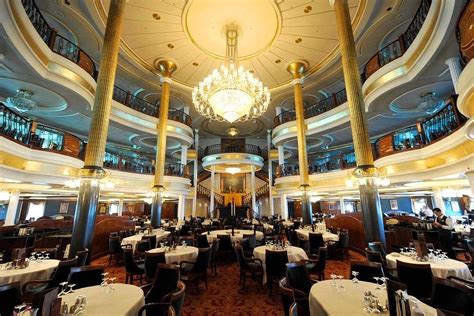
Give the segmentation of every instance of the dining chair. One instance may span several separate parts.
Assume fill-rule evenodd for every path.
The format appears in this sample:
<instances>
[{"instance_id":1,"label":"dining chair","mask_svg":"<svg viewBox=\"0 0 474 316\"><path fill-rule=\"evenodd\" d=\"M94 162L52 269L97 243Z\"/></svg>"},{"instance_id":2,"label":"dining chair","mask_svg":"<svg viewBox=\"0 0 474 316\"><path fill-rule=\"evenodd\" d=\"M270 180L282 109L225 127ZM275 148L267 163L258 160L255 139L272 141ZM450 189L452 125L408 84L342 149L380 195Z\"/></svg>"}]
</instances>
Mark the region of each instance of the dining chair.
<instances>
[{"instance_id":1,"label":"dining chair","mask_svg":"<svg viewBox=\"0 0 474 316\"><path fill-rule=\"evenodd\" d=\"M149 245L150 249L153 249L157 247L157 236L155 235L143 235L142 238L142 242L143 240L147 240L149 241ZM148 248L147 250L149 250Z\"/></svg>"},{"instance_id":2,"label":"dining chair","mask_svg":"<svg viewBox=\"0 0 474 316\"><path fill-rule=\"evenodd\" d=\"M344 260L344 258L349 259L349 253L348 249L349 245L349 233L346 231L341 231L339 234L339 239L336 243L336 241L329 241L328 244L328 249L331 255L336 255L340 260Z\"/></svg>"},{"instance_id":3,"label":"dining chair","mask_svg":"<svg viewBox=\"0 0 474 316\"><path fill-rule=\"evenodd\" d=\"M210 262L211 272L214 271L215 276L217 276L217 255L219 247L220 241L219 239L214 239L211 246L210 258Z\"/></svg>"},{"instance_id":4,"label":"dining chair","mask_svg":"<svg viewBox=\"0 0 474 316\"><path fill-rule=\"evenodd\" d=\"M83 249L85 250L77 251L76 254L78 260L77 265L77 266L82 267L80 266L84 266L87 264L87 260L88 258L89 252L88 248Z\"/></svg>"},{"instance_id":5,"label":"dining chair","mask_svg":"<svg viewBox=\"0 0 474 316\"><path fill-rule=\"evenodd\" d=\"M407 290L408 294L416 297L421 300L429 301L432 291L432 277L433 277L430 264L411 263L407 263L399 260L397 260L397 274L399 281L407 286Z\"/></svg>"},{"instance_id":6,"label":"dining chair","mask_svg":"<svg viewBox=\"0 0 474 316\"><path fill-rule=\"evenodd\" d=\"M267 287L269 291L269 297L272 293L273 283L278 282L281 278L285 277L286 271L286 265L288 262L288 258L287 251L274 251L266 249L265 252L265 260L267 283Z\"/></svg>"},{"instance_id":7,"label":"dining chair","mask_svg":"<svg viewBox=\"0 0 474 316\"><path fill-rule=\"evenodd\" d=\"M248 275L253 279L259 280L260 285L263 286L263 275L264 271L263 268L263 264L261 260L257 258L246 258L243 247L241 245L237 245L234 247L240 270L239 284L240 284L242 289L246 288L245 287L246 279Z\"/></svg>"},{"instance_id":8,"label":"dining chair","mask_svg":"<svg viewBox=\"0 0 474 316\"><path fill-rule=\"evenodd\" d=\"M385 261L386 253L385 249L382 243L378 241L374 242L368 242L368 250L375 252L379 252Z\"/></svg>"},{"instance_id":9,"label":"dining chair","mask_svg":"<svg viewBox=\"0 0 474 316\"><path fill-rule=\"evenodd\" d=\"M395 297L395 293L400 290L405 292L407 288L405 284L392 280L388 279L386 284L387 288L387 296L389 311L389 315L397 315L397 306Z\"/></svg>"},{"instance_id":10,"label":"dining chair","mask_svg":"<svg viewBox=\"0 0 474 316\"><path fill-rule=\"evenodd\" d=\"M171 304L173 307L177 316L180 316L182 313L182 311L184 303L186 287L185 283L181 281L178 281L177 288L177 290L171 294Z\"/></svg>"},{"instance_id":11,"label":"dining chair","mask_svg":"<svg viewBox=\"0 0 474 316\"><path fill-rule=\"evenodd\" d=\"M249 244L248 245L250 249L247 249L252 251L256 246L257 245L256 236L255 234L243 234L243 239L247 239ZM244 250L246 250L245 248Z\"/></svg>"},{"instance_id":12,"label":"dining chair","mask_svg":"<svg viewBox=\"0 0 474 316\"><path fill-rule=\"evenodd\" d=\"M73 268L76 267L78 262L78 257L72 259L60 261L58 265L52 274L50 279L46 280L36 280L27 282L23 284L22 291L24 295L28 295L51 288L59 286L59 283L67 281L72 267Z\"/></svg>"},{"instance_id":13,"label":"dining chair","mask_svg":"<svg viewBox=\"0 0 474 316\"><path fill-rule=\"evenodd\" d=\"M145 255L145 252L152 249L150 242L150 239L146 238L144 240L142 236L142 240L139 240L136 245L135 250L135 256L141 259L143 259Z\"/></svg>"},{"instance_id":14,"label":"dining chair","mask_svg":"<svg viewBox=\"0 0 474 316\"><path fill-rule=\"evenodd\" d=\"M474 315L474 288L464 283L454 281L435 277L433 277L433 286L430 305L431 304L432 307L442 309L442 310L466 315Z\"/></svg>"},{"instance_id":15,"label":"dining chair","mask_svg":"<svg viewBox=\"0 0 474 316\"><path fill-rule=\"evenodd\" d=\"M176 291L180 277L180 266L173 264L166 264L160 263L156 272L155 277L149 290L145 295L145 303L163 303L163 301L170 302L170 296L167 294L171 294Z\"/></svg>"},{"instance_id":16,"label":"dining chair","mask_svg":"<svg viewBox=\"0 0 474 316\"><path fill-rule=\"evenodd\" d=\"M309 247L308 254L309 256L313 255L317 255L318 252L320 247L324 247L326 245L325 244L322 233L317 233L309 232Z\"/></svg>"},{"instance_id":17,"label":"dining chair","mask_svg":"<svg viewBox=\"0 0 474 316\"><path fill-rule=\"evenodd\" d=\"M180 246L183 242L185 242L187 246L194 246L195 242L194 244L194 237L192 236L183 236L185 237L181 237L179 238L179 242Z\"/></svg>"},{"instance_id":18,"label":"dining chair","mask_svg":"<svg viewBox=\"0 0 474 316\"><path fill-rule=\"evenodd\" d=\"M75 284L75 289L78 289L91 286L100 285L103 278L102 274L104 273L104 266L84 266L82 267L72 267L67 282L70 284Z\"/></svg>"},{"instance_id":19,"label":"dining chair","mask_svg":"<svg viewBox=\"0 0 474 316\"><path fill-rule=\"evenodd\" d=\"M279 285L280 299L282 303L283 309L285 316L289 315L290 306L294 303L294 291L287 284L286 277L279 280Z\"/></svg>"},{"instance_id":20,"label":"dining chair","mask_svg":"<svg viewBox=\"0 0 474 316\"><path fill-rule=\"evenodd\" d=\"M177 315L173 307L170 303L149 303L144 305L139 309L138 316L152 315L155 316L173 316Z\"/></svg>"},{"instance_id":21,"label":"dining chair","mask_svg":"<svg viewBox=\"0 0 474 316\"><path fill-rule=\"evenodd\" d=\"M14 311L14 307L22 303L22 298L21 293L20 282L7 283L9 284L0 285L0 297L2 302L0 305L0 315L12 315Z\"/></svg>"},{"instance_id":22,"label":"dining chair","mask_svg":"<svg viewBox=\"0 0 474 316\"><path fill-rule=\"evenodd\" d=\"M350 261L350 270L351 276L354 271L359 272L357 277L360 281L371 282L377 282L373 277L379 278L385 276L383 270L382 264L377 262L363 261Z\"/></svg>"},{"instance_id":23,"label":"dining chair","mask_svg":"<svg viewBox=\"0 0 474 316\"><path fill-rule=\"evenodd\" d=\"M305 262L306 266L308 269L311 275L316 275L319 281L326 279L325 278L325 270L327 262L328 252L328 251L327 247L320 247L318 250L318 255L306 260L302 260L300 261Z\"/></svg>"},{"instance_id":24,"label":"dining chair","mask_svg":"<svg viewBox=\"0 0 474 316\"><path fill-rule=\"evenodd\" d=\"M287 285L295 291L301 298L309 296L309 292L312 286L316 282L311 280L309 271L307 267L305 262L298 262L294 263L286 263L286 281Z\"/></svg>"},{"instance_id":25,"label":"dining chair","mask_svg":"<svg viewBox=\"0 0 474 316\"><path fill-rule=\"evenodd\" d=\"M112 260L114 260L117 265L120 259L121 259L123 255L123 251L121 246L120 237L118 236L110 236L109 239L109 260L108 265L110 266L112 262Z\"/></svg>"},{"instance_id":26,"label":"dining chair","mask_svg":"<svg viewBox=\"0 0 474 316\"><path fill-rule=\"evenodd\" d=\"M181 261L181 279L187 281L195 283L195 287L197 292L199 292L199 281L202 280L205 284L207 290L208 288L208 282L207 284L208 277L207 272L209 264L210 258L210 252L211 248L199 248L198 256L195 262Z\"/></svg>"},{"instance_id":27,"label":"dining chair","mask_svg":"<svg viewBox=\"0 0 474 316\"><path fill-rule=\"evenodd\" d=\"M126 278L125 283L131 282L130 283L130 284L134 284L133 283L134 276L138 276L141 284L142 282L142 277L145 272L144 267L144 262L139 261L135 261L132 248L123 248L123 255L125 263Z\"/></svg>"},{"instance_id":28,"label":"dining chair","mask_svg":"<svg viewBox=\"0 0 474 316\"><path fill-rule=\"evenodd\" d=\"M128 237L128 234L126 230L120 230L119 233L120 240L124 239L124 238Z\"/></svg>"},{"instance_id":29,"label":"dining chair","mask_svg":"<svg viewBox=\"0 0 474 316\"><path fill-rule=\"evenodd\" d=\"M159 263L166 263L165 251L162 252L146 252L145 254L144 267L145 277L147 282L152 282L155 276L158 266Z\"/></svg>"},{"instance_id":30,"label":"dining chair","mask_svg":"<svg viewBox=\"0 0 474 316\"><path fill-rule=\"evenodd\" d=\"M208 242L207 236L206 234L202 235L203 234L198 234L197 239L197 244L198 248L206 248L210 247L209 240Z\"/></svg>"}]
</instances>

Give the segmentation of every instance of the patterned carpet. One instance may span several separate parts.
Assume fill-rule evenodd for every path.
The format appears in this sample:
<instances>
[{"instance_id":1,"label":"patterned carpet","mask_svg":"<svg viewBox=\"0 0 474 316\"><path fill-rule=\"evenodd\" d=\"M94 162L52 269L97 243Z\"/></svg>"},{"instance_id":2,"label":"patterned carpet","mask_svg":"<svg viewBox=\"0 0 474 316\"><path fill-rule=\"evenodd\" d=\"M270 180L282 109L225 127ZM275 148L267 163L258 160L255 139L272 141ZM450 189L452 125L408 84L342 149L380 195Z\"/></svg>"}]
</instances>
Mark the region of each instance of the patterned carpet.
<instances>
[{"instance_id":1,"label":"patterned carpet","mask_svg":"<svg viewBox=\"0 0 474 316\"><path fill-rule=\"evenodd\" d=\"M186 316L191 315L195 316L208 315L212 316L217 315L235 316L239 315L284 315L279 297L278 290L274 290L272 297L269 297L268 292L260 287L259 283L247 280L245 290L241 290L238 284L239 276L239 269L236 262L229 261L221 263L218 267L218 275L216 278L213 273L209 273L208 290L206 290L203 281L200 285L200 292L196 293L192 284L186 292L183 314ZM325 274L328 280L331 273L341 274L348 279L350 271L349 261L328 260L327 266ZM111 276L117 277L117 282L125 283L125 270L124 266L108 266L108 255L93 261L92 265L104 265ZM350 252L350 260L365 260L361 254L354 252ZM138 281L134 284L140 285Z\"/></svg>"}]
</instances>

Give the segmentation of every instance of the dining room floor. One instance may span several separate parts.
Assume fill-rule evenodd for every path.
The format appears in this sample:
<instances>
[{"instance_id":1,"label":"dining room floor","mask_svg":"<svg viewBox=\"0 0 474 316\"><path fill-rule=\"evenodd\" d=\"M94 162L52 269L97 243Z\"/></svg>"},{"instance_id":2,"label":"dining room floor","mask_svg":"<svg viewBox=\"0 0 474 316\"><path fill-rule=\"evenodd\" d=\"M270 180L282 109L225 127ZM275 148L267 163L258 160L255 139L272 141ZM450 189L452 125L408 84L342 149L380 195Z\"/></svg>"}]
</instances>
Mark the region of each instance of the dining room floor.
<instances>
[{"instance_id":1,"label":"dining room floor","mask_svg":"<svg viewBox=\"0 0 474 316\"><path fill-rule=\"evenodd\" d=\"M195 316L208 315L212 316L223 315L229 316L246 315L284 315L281 304L277 286L274 287L273 294L269 297L267 289L261 287L258 283L248 279L246 283L246 287L243 291L239 284L239 268L236 262L230 260L219 264L217 277L212 273L209 274L207 291L203 282L200 283L200 289L197 293L193 284L187 285L186 294L183 310L183 315L187 316L191 315ZM330 274L334 273L349 278L350 271L350 265L349 260L328 260L325 273L326 279L330 279ZM117 282L125 283L125 269L123 265L118 266L114 265L108 266L108 255L92 261L92 265L103 265L108 273L112 276L117 278ZM364 256L356 252L350 251L350 260L365 260ZM135 285L140 286L139 282L135 281Z\"/></svg>"}]
</instances>

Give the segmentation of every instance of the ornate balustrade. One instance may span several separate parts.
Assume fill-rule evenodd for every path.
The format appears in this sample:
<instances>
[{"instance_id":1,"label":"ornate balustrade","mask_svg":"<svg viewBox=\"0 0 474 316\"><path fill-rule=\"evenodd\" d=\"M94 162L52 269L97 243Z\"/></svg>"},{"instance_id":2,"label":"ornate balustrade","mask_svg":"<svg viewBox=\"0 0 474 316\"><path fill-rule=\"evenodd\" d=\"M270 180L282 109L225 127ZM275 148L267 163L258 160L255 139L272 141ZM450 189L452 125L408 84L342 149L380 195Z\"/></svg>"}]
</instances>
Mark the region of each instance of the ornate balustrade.
<instances>
[{"instance_id":1,"label":"ornate balustrade","mask_svg":"<svg viewBox=\"0 0 474 316\"><path fill-rule=\"evenodd\" d=\"M454 96L448 100L443 108L442 108L435 114L415 124L389 133L376 139L373 144L374 152L377 159L388 155L425 147L430 145L451 134L463 126L467 120L463 115L458 112ZM348 146L334 151L319 155L313 159L310 160L308 170L310 174L327 172L335 170L341 170L356 167L355 155L352 146ZM299 175L299 164L288 163L277 167L276 177Z\"/></svg>"},{"instance_id":2,"label":"ornate balustrade","mask_svg":"<svg viewBox=\"0 0 474 316\"><path fill-rule=\"evenodd\" d=\"M268 195L269 189L269 188L268 184L265 184L255 190L256 200L257 201L261 198ZM243 197L242 201L244 205L250 205L251 203L252 197L252 193L248 193Z\"/></svg>"},{"instance_id":3,"label":"ornate balustrade","mask_svg":"<svg viewBox=\"0 0 474 316\"><path fill-rule=\"evenodd\" d=\"M216 145L211 145L205 148L203 154L203 156L214 155L212 154L233 153L246 153L261 156L263 156L262 150L259 147L255 145L250 144L240 145L233 145L221 146L221 144L214 144Z\"/></svg>"},{"instance_id":4,"label":"ornate balustrade","mask_svg":"<svg viewBox=\"0 0 474 316\"><path fill-rule=\"evenodd\" d=\"M37 122L24 117L11 110L0 102L0 135L32 149L52 152L69 156L83 160L83 155L87 144L78 137L65 131L46 125ZM113 149L107 148L104 158L104 168L143 174L154 174L154 164L152 159L141 157L133 157L114 153ZM165 165L165 175L189 178L190 176L189 167L186 165L171 163Z\"/></svg>"},{"instance_id":5,"label":"ornate balustrade","mask_svg":"<svg viewBox=\"0 0 474 316\"><path fill-rule=\"evenodd\" d=\"M429 11L431 4L431 0L422 0L420 5L412 21L406 31L398 39L379 50L366 64L361 77L363 81L367 80L370 76L385 65L402 56L411 45L418 34ZM305 119L313 117L329 111L346 102L347 98L345 88L327 98L305 107L304 112ZM287 110L274 117L273 128L287 122L296 120L296 115L294 110Z\"/></svg>"},{"instance_id":6,"label":"ornate balustrade","mask_svg":"<svg viewBox=\"0 0 474 316\"><path fill-rule=\"evenodd\" d=\"M22 0L23 6L31 22L40 36L52 51L68 59L76 64L96 79L97 75L96 65L90 56L86 53L78 46L69 40L59 34L53 29L49 25L44 18L39 9L36 5L34 0ZM113 99L133 109L145 114L156 117L158 116L158 106L133 95L129 92L115 86L113 93ZM192 120L189 115L180 110L174 109L169 109L168 119L180 122L192 127Z\"/></svg>"},{"instance_id":7,"label":"ornate balustrade","mask_svg":"<svg viewBox=\"0 0 474 316\"><path fill-rule=\"evenodd\" d=\"M197 191L198 195L202 196L210 200L211 196L211 190L207 188L200 184L198 184L197 189ZM224 196L218 193L214 192L215 207L216 206L224 206Z\"/></svg>"}]
</instances>

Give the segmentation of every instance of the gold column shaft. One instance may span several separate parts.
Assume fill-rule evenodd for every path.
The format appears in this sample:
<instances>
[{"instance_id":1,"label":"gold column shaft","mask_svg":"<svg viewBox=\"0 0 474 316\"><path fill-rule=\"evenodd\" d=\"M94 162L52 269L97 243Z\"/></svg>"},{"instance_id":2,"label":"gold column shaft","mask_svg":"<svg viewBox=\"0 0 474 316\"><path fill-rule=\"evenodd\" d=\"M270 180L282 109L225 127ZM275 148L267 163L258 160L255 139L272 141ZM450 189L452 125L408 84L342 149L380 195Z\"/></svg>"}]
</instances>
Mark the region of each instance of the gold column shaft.
<instances>
[{"instance_id":1,"label":"gold column shaft","mask_svg":"<svg viewBox=\"0 0 474 316\"><path fill-rule=\"evenodd\" d=\"M365 108L365 104L362 91L360 75L358 67L356 51L348 4L348 0L335 0L334 5L342 59L343 72L349 109L352 134L357 165L374 165L372 149L369 137L366 118L364 114Z\"/></svg>"},{"instance_id":2,"label":"gold column shaft","mask_svg":"<svg viewBox=\"0 0 474 316\"><path fill-rule=\"evenodd\" d=\"M164 171L166 155L166 147L167 127L169 107L170 83L165 80L162 84L162 91L160 103L159 117L159 121L157 125L157 138L156 161L155 171L154 186L163 186L164 182Z\"/></svg>"},{"instance_id":3,"label":"gold column shaft","mask_svg":"<svg viewBox=\"0 0 474 316\"><path fill-rule=\"evenodd\" d=\"M91 123L85 157L85 166L95 166L102 167L105 153L111 108L112 98L114 86L123 20L123 16L125 9L126 0L115 0L110 2L109 10L100 61L100 66L98 76Z\"/></svg>"}]
</instances>

